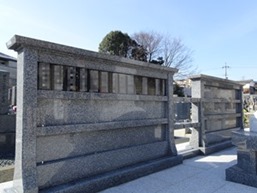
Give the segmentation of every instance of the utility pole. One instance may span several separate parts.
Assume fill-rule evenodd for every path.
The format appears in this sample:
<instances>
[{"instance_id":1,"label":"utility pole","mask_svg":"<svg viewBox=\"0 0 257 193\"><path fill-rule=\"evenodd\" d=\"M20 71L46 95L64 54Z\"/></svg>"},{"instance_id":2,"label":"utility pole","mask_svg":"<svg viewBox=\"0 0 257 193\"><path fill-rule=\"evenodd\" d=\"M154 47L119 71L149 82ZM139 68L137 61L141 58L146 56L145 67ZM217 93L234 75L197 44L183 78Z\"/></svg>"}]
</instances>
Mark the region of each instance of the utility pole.
<instances>
[{"instance_id":1,"label":"utility pole","mask_svg":"<svg viewBox=\"0 0 257 193\"><path fill-rule=\"evenodd\" d=\"M229 68L230 68L225 61L225 66L221 67L224 69L225 69L225 78L228 79L227 70Z\"/></svg>"}]
</instances>

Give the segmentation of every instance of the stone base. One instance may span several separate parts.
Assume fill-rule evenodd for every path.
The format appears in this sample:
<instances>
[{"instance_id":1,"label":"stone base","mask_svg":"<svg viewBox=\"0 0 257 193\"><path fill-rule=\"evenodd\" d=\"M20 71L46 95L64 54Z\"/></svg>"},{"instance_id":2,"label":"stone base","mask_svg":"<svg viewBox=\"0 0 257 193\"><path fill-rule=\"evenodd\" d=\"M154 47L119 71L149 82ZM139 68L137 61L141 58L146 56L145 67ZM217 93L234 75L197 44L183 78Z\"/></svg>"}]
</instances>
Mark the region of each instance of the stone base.
<instances>
[{"instance_id":1,"label":"stone base","mask_svg":"<svg viewBox=\"0 0 257 193\"><path fill-rule=\"evenodd\" d=\"M13 180L14 170L14 166L8 166L0 168L0 183L7 182L7 181L11 181Z\"/></svg>"},{"instance_id":2,"label":"stone base","mask_svg":"<svg viewBox=\"0 0 257 193\"><path fill-rule=\"evenodd\" d=\"M227 141L219 143L206 147L199 147L200 151L205 155L207 155L220 151L233 146L231 141Z\"/></svg>"},{"instance_id":3,"label":"stone base","mask_svg":"<svg viewBox=\"0 0 257 193\"><path fill-rule=\"evenodd\" d=\"M91 193L100 191L108 188L114 186L127 182L146 175L174 166L183 163L183 157L179 155L172 157L167 157L160 159L152 161L146 162L140 164L125 168L100 175L90 178L82 179L78 181L70 183L57 186L43 190L39 190L40 193L72 193L81 192L85 193L89 192Z\"/></svg>"},{"instance_id":4,"label":"stone base","mask_svg":"<svg viewBox=\"0 0 257 193\"><path fill-rule=\"evenodd\" d=\"M227 169L226 170L226 180L234 182L239 183L250 186L255 187L257 188L257 175L252 174L248 173L247 173L240 168L236 165L235 165Z\"/></svg>"}]
</instances>

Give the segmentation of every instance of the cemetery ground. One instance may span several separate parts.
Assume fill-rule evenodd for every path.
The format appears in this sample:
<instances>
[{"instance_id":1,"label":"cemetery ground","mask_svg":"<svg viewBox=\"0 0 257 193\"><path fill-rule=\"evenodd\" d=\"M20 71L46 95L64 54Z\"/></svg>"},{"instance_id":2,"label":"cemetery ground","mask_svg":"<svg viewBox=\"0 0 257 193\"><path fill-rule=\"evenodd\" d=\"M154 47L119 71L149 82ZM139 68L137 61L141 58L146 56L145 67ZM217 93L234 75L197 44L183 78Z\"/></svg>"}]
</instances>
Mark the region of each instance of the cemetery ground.
<instances>
[{"instance_id":1,"label":"cemetery ground","mask_svg":"<svg viewBox=\"0 0 257 193\"><path fill-rule=\"evenodd\" d=\"M102 193L138 193L136 192L143 193L233 193L255 193L257 189L252 187L236 183L230 182L225 180L225 170L236 163L237 156L236 155L236 148L233 147L207 156L200 155L183 161L183 164L158 172L152 174L121 185L104 190ZM0 193L4 189L12 186L12 181L8 181L0 184Z\"/></svg>"},{"instance_id":2,"label":"cemetery ground","mask_svg":"<svg viewBox=\"0 0 257 193\"><path fill-rule=\"evenodd\" d=\"M121 193L119 192L128 193L136 192L145 193L210 193L231 193L229 192L238 193L255 193L257 189L253 187L231 182L225 180L225 170L235 164L236 164L237 160L236 148L234 147L206 156L200 155L184 160L183 164L158 172L152 174L102 191L102 193ZM12 187L12 178L9 176L13 174L13 168L14 160L13 155L2 156L0 160L1 165L0 172L1 174L0 193L6 188ZM184 151L190 149L188 144L190 133L184 129L177 129L174 134L176 139L176 146L179 154L183 154Z\"/></svg>"}]
</instances>

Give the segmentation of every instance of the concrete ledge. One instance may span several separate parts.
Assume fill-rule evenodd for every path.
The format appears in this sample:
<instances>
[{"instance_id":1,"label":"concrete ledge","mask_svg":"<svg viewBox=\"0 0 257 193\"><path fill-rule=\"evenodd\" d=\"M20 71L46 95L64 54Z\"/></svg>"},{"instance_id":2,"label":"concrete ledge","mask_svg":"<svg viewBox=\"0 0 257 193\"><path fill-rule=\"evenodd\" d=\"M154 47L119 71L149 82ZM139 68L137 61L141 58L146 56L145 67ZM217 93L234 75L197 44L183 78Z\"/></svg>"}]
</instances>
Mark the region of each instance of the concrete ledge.
<instances>
[{"instance_id":1,"label":"concrete ledge","mask_svg":"<svg viewBox=\"0 0 257 193\"><path fill-rule=\"evenodd\" d=\"M250 186L255 187L257 188L257 175L247 173L235 165L227 169L226 170L226 180L234 182L239 183Z\"/></svg>"},{"instance_id":2,"label":"concrete ledge","mask_svg":"<svg viewBox=\"0 0 257 193\"><path fill-rule=\"evenodd\" d=\"M183 156L183 160L192 158L202 154L202 152L198 149L189 149L191 150L187 150L179 152L179 154Z\"/></svg>"},{"instance_id":3,"label":"concrete ledge","mask_svg":"<svg viewBox=\"0 0 257 193\"><path fill-rule=\"evenodd\" d=\"M225 141L217 144L211 145L207 147L199 147L200 150L204 155L208 155L213 153L216 152L220 151L233 146L232 142L231 141L230 139L229 141Z\"/></svg>"},{"instance_id":4,"label":"concrete ledge","mask_svg":"<svg viewBox=\"0 0 257 193\"><path fill-rule=\"evenodd\" d=\"M81 179L82 180L71 183L56 186L52 188L41 190L38 192L43 193L72 193L81 192L85 193L89 192L91 193L100 191L110 187L118 185L135 179L167 168L177 165L182 163L183 157L179 155L180 156L169 157L165 157L160 159L142 163L132 166L106 173L97 177Z\"/></svg>"},{"instance_id":5,"label":"concrete ledge","mask_svg":"<svg viewBox=\"0 0 257 193\"><path fill-rule=\"evenodd\" d=\"M73 133L81 132L96 131L110 130L126 128L132 128L136 127L149 126L163 124L168 124L168 122L167 118L162 118L158 119L145 119L129 121L115 121L99 123L93 123L87 124L89 123L83 124L78 124L62 125L52 126L38 127L36 128L36 132L37 136L42 136L57 135Z\"/></svg>"},{"instance_id":6,"label":"concrete ledge","mask_svg":"<svg viewBox=\"0 0 257 193\"><path fill-rule=\"evenodd\" d=\"M13 180L14 168L14 166L8 166L4 167L1 167L0 170L0 183L9 181Z\"/></svg>"},{"instance_id":7,"label":"concrete ledge","mask_svg":"<svg viewBox=\"0 0 257 193\"><path fill-rule=\"evenodd\" d=\"M109 100L114 101L112 100L119 101L129 101L127 100L134 101L162 101L166 102L168 100L167 96L144 95L126 95L122 94L106 93L100 93L80 92L72 92L64 91L46 90L37 90L37 95L39 99L50 99L48 98L55 99L75 100L79 98L82 100Z\"/></svg>"}]
</instances>

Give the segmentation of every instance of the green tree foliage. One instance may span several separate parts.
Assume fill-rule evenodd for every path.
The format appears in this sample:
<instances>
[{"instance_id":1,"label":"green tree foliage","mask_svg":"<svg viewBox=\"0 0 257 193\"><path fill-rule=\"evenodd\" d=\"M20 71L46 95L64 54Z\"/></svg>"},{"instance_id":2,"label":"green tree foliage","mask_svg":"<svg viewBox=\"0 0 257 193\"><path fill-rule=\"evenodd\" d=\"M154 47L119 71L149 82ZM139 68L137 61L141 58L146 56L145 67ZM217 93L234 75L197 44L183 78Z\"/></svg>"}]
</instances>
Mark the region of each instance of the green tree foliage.
<instances>
[{"instance_id":1,"label":"green tree foliage","mask_svg":"<svg viewBox=\"0 0 257 193\"><path fill-rule=\"evenodd\" d=\"M125 33L120 32L122 31L111 31L111 32L107 34L99 45L99 52L106 53L113 55L128 57L128 53L130 46L132 42L131 38Z\"/></svg>"},{"instance_id":2,"label":"green tree foliage","mask_svg":"<svg viewBox=\"0 0 257 193\"><path fill-rule=\"evenodd\" d=\"M99 52L114 55L120 56L137 60L143 61L147 61L147 57L146 50L135 41L131 39L129 35L127 33L123 33L120 31L111 31L105 36L99 45Z\"/></svg>"}]
</instances>

